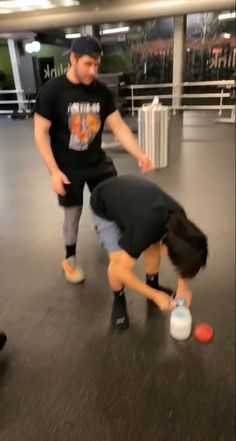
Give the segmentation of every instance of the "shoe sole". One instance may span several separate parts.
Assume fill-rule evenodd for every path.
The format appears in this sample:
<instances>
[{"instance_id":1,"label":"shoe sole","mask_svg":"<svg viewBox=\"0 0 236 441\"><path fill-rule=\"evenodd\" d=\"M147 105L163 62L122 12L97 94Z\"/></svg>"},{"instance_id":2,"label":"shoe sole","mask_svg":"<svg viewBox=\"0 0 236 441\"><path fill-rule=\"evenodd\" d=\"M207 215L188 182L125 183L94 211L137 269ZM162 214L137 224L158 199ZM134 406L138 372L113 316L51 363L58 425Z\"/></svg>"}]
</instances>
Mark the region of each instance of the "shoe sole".
<instances>
[{"instance_id":1,"label":"shoe sole","mask_svg":"<svg viewBox=\"0 0 236 441\"><path fill-rule=\"evenodd\" d=\"M82 276L82 274L80 279L74 279L73 276L68 276L68 275L64 273L65 279L68 283L73 284L80 284L84 282L85 280L85 276Z\"/></svg>"},{"instance_id":2,"label":"shoe sole","mask_svg":"<svg viewBox=\"0 0 236 441\"><path fill-rule=\"evenodd\" d=\"M65 279L68 283L73 284L78 284L82 283L85 279L85 275L82 269L80 269L80 277L76 277L72 275L67 273L64 268L62 263L62 268L61 266L62 271L64 274Z\"/></svg>"},{"instance_id":3,"label":"shoe sole","mask_svg":"<svg viewBox=\"0 0 236 441\"><path fill-rule=\"evenodd\" d=\"M112 321L111 322L111 328L114 330L120 331L124 331L128 329L129 329L130 325L129 321L124 324L117 324Z\"/></svg>"}]
</instances>

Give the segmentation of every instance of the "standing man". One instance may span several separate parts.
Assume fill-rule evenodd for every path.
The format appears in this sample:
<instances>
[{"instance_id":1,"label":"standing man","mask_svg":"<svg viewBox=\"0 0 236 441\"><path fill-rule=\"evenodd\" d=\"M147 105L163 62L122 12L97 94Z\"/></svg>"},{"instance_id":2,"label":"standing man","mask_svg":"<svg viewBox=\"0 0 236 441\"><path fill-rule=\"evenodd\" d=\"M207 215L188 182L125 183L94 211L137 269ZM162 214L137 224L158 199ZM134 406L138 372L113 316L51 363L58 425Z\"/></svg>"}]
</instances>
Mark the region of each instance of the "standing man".
<instances>
[{"instance_id":1,"label":"standing man","mask_svg":"<svg viewBox=\"0 0 236 441\"><path fill-rule=\"evenodd\" d=\"M182 207L169 195L156 185L142 178L130 175L125 175L115 178L111 178L99 184L93 192L91 198L92 213L97 233L101 242L108 253L109 257L108 276L110 287L114 294L114 299L112 311L112 324L120 329L128 329L129 323L124 290L126 286L146 296L150 302L156 305L162 310L169 310L172 306L172 298L168 289L161 287L159 283L159 270L161 258L161 251L168 255L177 272L178 280L176 294L176 298L184 297L187 307L190 307L192 294L187 285L186 280L195 276L206 264L208 253L207 239L200 229L188 219ZM136 260L143 254L146 277L146 284L134 275L133 270Z\"/></svg>"},{"instance_id":2,"label":"standing man","mask_svg":"<svg viewBox=\"0 0 236 441\"><path fill-rule=\"evenodd\" d=\"M48 81L42 88L36 103L34 119L35 127L34 131L36 144L51 176L51 187L58 196L60 205L64 208L64 219L63 230L65 249L66 254L62 264L66 280L72 283L81 283L85 278L84 272L76 261L76 249L79 221L81 216L83 203L83 189L86 182L90 192L102 181L117 174L114 164L101 148L101 140L105 121L122 146L136 158L143 172L149 172L152 167L150 160L140 149L131 131L121 117L110 92L104 84L95 79L101 59L101 46L98 40L90 36L83 36L73 41L70 53L70 67L66 74Z\"/></svg>"}]
</instances>

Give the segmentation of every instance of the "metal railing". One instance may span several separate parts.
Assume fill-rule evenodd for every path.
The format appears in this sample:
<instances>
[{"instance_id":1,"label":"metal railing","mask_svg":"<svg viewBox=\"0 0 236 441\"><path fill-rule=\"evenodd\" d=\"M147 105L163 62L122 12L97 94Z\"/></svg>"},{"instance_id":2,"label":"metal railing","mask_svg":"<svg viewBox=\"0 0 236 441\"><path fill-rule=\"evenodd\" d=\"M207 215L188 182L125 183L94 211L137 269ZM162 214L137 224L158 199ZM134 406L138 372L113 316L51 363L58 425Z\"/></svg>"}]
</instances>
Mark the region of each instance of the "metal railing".
<instances>
[{"instance_id":1,"label":"metal railing","mask_svg":"<svg viewBox=\"0 0 236 441\"><path fill-rule=\"evenodd\" d=\"M130 90L130 95L124 96L124 100L131 101L131 107L127 107L127 110L131 111L132 115L141 107L139 106L135 107L135 101L142 101L140 102L151 101L156 96L158 96L160 103L162 100L178 98L185 99L198 99L202 98L213 99L219 99L219 104L197 105L174 105L168 106L175 114L177 110L218 110L219 115L222 115L222 110L229 110L233 111L235 108L235 104L224 104L224 98L230 98L231 94L230 92L226 92L225 89L230 89L235 87L235 80L222 80L220 81L215 81L185 82L178 84L171 83L134 85L123 86L121 89L125 89ZM181 95L169 94L160 94L156 93L153 95L135 95L135 90L152 89L156 90L166 88L172 88L172 91L178 88L182 89L186 87L197 87L201 86L215 86L221 89L221 92L211 93L182 93ZM35 99L30 100L24 99L25 100L14 99L12 100L0 100L0 105L13 105L17 104L19 111L23 110L27 113L31 113L31 104L35 103ZM20 92L24 94L24 90L0 90L0 95L9 94L16 94ZM15 111L12 109L7 109L3 110L0 110L0 114L11 114Z\"/></svg>"},{"instance_id":2,"label":"metal railing","mask_svg":"<svg viewBox=\"0 0 236 441\"><path fill-rule=\"evenodd\" d=\"M18 111L25 111L26 113L30 113L31 111L30 105L35 102L35 100L23 99L24 100L16 99L13 99L9 100L0 100L0 106L5 105L9 106L17 104L18 106ZM13 90L0 90L0 95L12 94L16 94L20 93L24 94L24 90L16 90L11 89ZM15 111L12 109L3 109L5 110L0 110L0 114L11 114Z\"/></svg>"},{"instance_id":3,"label":"metal railing","mask_svg":"<svg viewBox=\"0 0 236 441\"><path fill-rule=\"evenodd\" d=\"M211 81L189 82L184 82L180 84L169 83L157 84L153 84L133 85L125 86L121 89L127 89L131 91L130 95L124 96L127 101L131 100L131 106L126 109L131 111L133 115L140 107L135 107L135 101L141 101L152 100L156 96L158 96L160 103L162 100L178 98L185 99L198 99L200 98L215 99L219 98L219 105L212 104L206 105L174 105L168 106L174 113L178 110L219 110L219 115L221 115L223 110L233 110L235 107L235 105L225 104L223 102L224 98L230 98L231 94L230 92L225 92L224 88L230 89L235 86L235 80L222 80L220 81ZM155 93L155 95L135 95L135 90L150 89L155 89L172 88L172 91L177 88L181 89L187 87L198 87L200 86L215 86L221 88L221 92L211 93L201 93L197 94L193 93L184 93L179 95L171 94L161 94Z\"/></svg>"}]
</instances>

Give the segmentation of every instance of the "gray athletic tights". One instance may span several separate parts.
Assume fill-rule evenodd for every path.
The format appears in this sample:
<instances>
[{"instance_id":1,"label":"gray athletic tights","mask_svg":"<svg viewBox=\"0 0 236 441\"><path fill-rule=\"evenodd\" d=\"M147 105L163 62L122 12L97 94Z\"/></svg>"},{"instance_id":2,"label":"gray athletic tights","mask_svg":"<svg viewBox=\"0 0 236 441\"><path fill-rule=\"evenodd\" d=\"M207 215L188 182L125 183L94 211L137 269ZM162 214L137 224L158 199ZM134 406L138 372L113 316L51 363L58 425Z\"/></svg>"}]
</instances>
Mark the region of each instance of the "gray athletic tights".
<instances>
[{"instance_id":1,"label":"gray athletic tights","mask_svg":"<svg viewBox=\"0 0 236 441\"><path fill-rule=\"evenodd\" d=\"M78 234L79 221L82 213L82 206L75 206L71 207L64 207L64 215L63 232L64 242L67 246L76 244L77 240Z\"/></svg>"}]
</instances>

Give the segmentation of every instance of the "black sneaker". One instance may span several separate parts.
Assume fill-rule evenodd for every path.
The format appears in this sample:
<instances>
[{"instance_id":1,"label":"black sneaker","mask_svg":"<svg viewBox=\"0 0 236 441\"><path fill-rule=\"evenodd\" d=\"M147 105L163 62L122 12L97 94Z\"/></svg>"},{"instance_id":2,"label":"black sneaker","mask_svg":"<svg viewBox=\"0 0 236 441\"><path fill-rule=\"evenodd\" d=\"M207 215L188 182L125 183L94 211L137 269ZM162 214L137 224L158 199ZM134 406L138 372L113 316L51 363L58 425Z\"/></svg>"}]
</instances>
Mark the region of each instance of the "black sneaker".
<instances>
[{"instance_id":1,"label":"black sneaker","mask_svg":"<svg viewBox=\"0 0 236 441\"><path fill-rule=\"evenodd\" d=\"M112 308L111 322L112 326L116 327L117 329L124 330L129 328L129 319L127 311L125 295L115 299L114 300Z\"/></svg>"},{"instance_id":2,"label":"black sneaker","mask_svg":"<svg viewBox=\"0 0 236 441\"><path fill-rule=\"evenodd\" d=\"M0 350L3 348L7 340L7 338L5 334L6 333L0 332Z\"/></svg>"}]
</instances>

